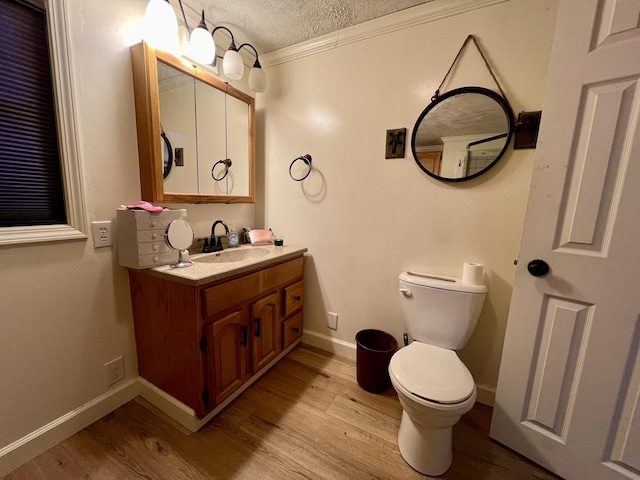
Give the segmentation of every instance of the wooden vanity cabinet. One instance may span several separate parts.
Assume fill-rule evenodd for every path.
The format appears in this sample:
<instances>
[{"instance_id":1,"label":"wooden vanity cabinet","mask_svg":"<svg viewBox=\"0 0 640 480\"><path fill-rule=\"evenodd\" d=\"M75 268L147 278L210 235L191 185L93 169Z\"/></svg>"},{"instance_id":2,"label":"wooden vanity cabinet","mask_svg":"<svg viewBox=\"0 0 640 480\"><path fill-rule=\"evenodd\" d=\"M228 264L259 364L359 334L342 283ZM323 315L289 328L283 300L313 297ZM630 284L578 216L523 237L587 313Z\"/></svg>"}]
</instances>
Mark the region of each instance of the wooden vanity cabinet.
<instances>
[{"instance_id":1,"label":"wooden vanity cabinet","mask_svg":"<svg viewBox=\"0 0 640 480\"><path fill-rule=\"evenodd\" d=\"M143 271L129 270L138 358L139 375L170 395L194 409L198 418L203 418L218 405L264 368L288 347L302 336L302 309L304 294L303 271L303 256L252 272L200 286L192 286L152 275Z\"/></svg>"}]
</instances>

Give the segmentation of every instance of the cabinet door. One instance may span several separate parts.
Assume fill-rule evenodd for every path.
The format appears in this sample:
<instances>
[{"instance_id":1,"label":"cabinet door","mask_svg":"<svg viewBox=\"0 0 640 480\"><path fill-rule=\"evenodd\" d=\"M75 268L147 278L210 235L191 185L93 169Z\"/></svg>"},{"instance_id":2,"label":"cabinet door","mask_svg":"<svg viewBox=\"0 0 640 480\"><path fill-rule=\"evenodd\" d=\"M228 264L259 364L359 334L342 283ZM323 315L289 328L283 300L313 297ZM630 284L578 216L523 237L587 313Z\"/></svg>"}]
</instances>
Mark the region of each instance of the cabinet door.
<instances>
[{"instance_id":1,"label":"cabinet door","mask_svg":"<svg viewBox=\"0 0 640 480\"><path fill-rule=\"evenodd\" d=\"M251 313L253 348L252 352L253 368L253 372L257 372L277 356L280 350L280 343L279 338L280 332L278 318L278 297L276 293L264 297L251 305Z\"/></svg>"},{"instance_id":2,"label":"cabinet door","mask_svg":"<svg viewBox=\"0 0 640 480\"><path fill-rule=\"evenodd\" d=\"M232 313L214 322L210 328L212 338L209 338L207 356L209 376L209 382L217 405L243 384L248 379L248 333L245 318L245 310L243 309Z\"/></svg>"}]
</instances>

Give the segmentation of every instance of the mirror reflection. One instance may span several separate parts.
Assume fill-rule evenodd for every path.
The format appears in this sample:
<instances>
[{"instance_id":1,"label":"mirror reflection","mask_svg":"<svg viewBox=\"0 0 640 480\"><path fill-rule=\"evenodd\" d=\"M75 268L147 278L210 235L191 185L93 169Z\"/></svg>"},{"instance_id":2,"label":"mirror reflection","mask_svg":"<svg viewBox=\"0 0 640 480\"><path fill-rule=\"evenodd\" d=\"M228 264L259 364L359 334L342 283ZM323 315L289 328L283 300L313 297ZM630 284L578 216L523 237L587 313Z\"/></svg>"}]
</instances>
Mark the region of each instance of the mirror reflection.
<instances>
[{"instance_id":1,"label":"mirror reflection","mask_svg":"<svg viewBox=\"0 0 640 480\"><path fill-rule=\"evenodd\" d=\"M447 92L436 99L422 112L415 125L412 137L412 148L415 160L420 168L434 178L447 181L461 181L473 178L490 169L502 156L510 143L513 127L513 115L509 106L505 99L495 92L481 87L465 87Z\"/></svg>"},{"instance_id":2,"label":"mirror reflection","mask_svg":"<svg viewBox=\"0 0 640 480\"><path fill-rule=\"evenodd\" d=\"M164 180L165 191L185 194L198 192L197 179L196 122L194 113L195 97L195 79L191 76L161 62L157 62L160 115L164 146L171 145L173 150L182 149L183 165L173 167L167 165L170 154L165 155Z\"/></svg>"},{"instance_id":3,"label":"mirror reflection","mask_svg":"<svg viewBox=\"0 0 640 480\"><path fill-rule=\"evenodd\" d=\"M164 135L162 139L165 152L169 143L175 149L182 149L182 162L174 168L169 163L169 152L164 154L164 191L184 194L195 193L203 195L249 195L249 143L246 138L249 127L249 107L246 103L170 66L158 61L159 100L161 124ZM224 167L227 171L215 171L215 165ZM234 159L226 166L222 163L227 159Z\"/></svg>"}]
</instances>

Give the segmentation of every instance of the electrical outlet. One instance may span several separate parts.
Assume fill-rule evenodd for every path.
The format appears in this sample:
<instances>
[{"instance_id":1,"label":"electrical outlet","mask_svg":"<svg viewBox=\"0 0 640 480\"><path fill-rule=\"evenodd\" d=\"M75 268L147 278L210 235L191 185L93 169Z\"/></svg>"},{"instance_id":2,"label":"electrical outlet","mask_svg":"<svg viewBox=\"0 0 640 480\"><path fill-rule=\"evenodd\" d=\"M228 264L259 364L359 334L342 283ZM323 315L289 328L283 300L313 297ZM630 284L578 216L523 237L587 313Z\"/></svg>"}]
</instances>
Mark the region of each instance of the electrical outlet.
<instances>
[{"instance_id":1,"label":"electrical outlet","mask_svg":"<svg viewBox=\"0 0 640 480\"><path fill-rule=\"evenodd\" d=\"M112 222L110 221L94 221L91 225L94 244L94 248L97 248L111 246L113 245Z\"/></svg>"},{"instance_id":2,"label":"electrical outlet","mask_svg":"<svg viewBox=\"0 0 640 480\"><path fill-rule=\"evenodd\" d=\"M113 360L104 364L106 373L106 385L110 386L121 380L125 378L124 361L123 356L121 356Z\"/></svg>"},{"instance_id":3,"label":"electrical outlet","mask_svg":"<svg viewBox=\"0 0 640 480\"><path fill-rule=\"evenodd\" d=\"M338 317L338 313L328 312L327 317L328 324L328 328L333 330L337 330Z\"/></svg>"}]
</instances>

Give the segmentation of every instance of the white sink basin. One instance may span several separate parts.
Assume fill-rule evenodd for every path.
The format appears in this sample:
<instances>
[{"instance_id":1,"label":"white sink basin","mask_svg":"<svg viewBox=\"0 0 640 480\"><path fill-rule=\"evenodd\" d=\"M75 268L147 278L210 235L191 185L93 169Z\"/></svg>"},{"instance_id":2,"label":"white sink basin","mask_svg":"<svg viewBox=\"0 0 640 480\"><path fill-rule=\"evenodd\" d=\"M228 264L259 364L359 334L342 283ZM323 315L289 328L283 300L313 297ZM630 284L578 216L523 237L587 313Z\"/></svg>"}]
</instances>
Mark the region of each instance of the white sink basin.
<instances>
[{"instance_id":1,"label":"white sink basin","mask_svg":"<svg viewBox=\"0 0 640 480\"><path fill-rule=\"evenodd\" d=\"M239 262L247 260L253 260L267 255L271 252L269 249L257 247L251 247L253 248L232 249L206 254L196 258L192 258L192 262L205 263L222 263Z\"/></svg>"}]
</instances>

